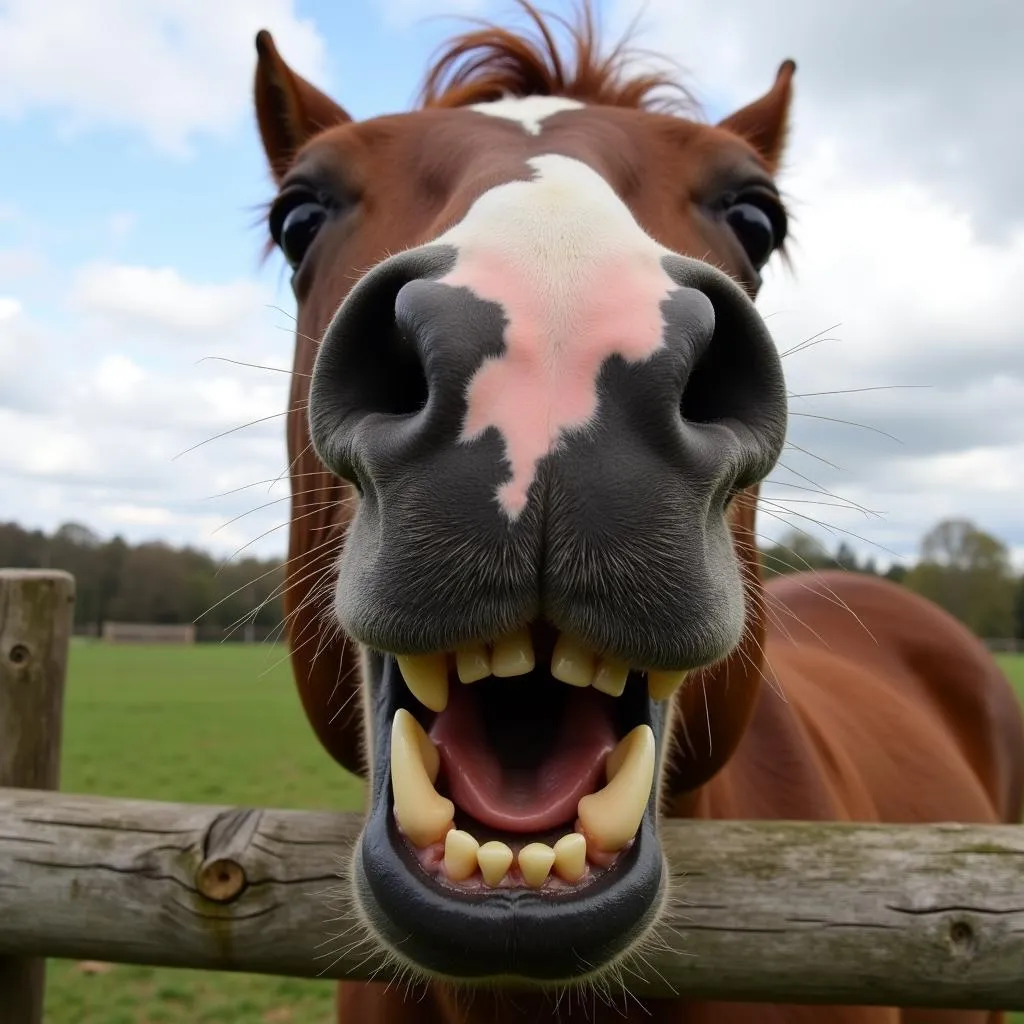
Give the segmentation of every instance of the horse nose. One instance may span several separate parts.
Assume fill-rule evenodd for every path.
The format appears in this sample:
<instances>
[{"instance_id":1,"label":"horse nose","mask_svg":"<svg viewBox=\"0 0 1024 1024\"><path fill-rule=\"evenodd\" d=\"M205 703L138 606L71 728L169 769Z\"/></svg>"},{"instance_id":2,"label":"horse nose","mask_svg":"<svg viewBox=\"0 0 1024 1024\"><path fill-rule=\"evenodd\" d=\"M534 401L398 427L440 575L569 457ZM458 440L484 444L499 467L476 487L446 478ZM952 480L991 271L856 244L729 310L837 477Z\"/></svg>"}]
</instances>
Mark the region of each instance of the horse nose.
<instances>
[{"instance_id":1,"label":"horse nose","mask_svg":"<svg viewBox=\"0 0 1024 1024\"><path fill-rule=\"evenodd\" d=\"M350 635L382 650L416 652L499 635L539 616L600 651L612 651L634 664L676 668L723 653L739 636L743 613L724 513L730 494L764 478L781 452L787 414L781 367L768 331L741 288L709 264L666 252L651 260L630 258L602 279L516 278L513 269L436 244L389 259L369 272L343 302L323 337L311 381L309 414L312 443L328 468L357 485L362 496L341 556L336 612Z\"/></svg>"},{"instance_id":2,"label":"horse nose","mask_svg":"<svg viewBox=\"0 0 1024 1024\"><path fill-rule=\"evenodd\" d=\"M437 486L461 477L468 490L487 490L512 520L522 512L545 456L555 453L561 440L598 429L605 435L607 455L615 463L627 438L654 449L681 448L690 453L690 468L723 455L712 439L726 430L743 435L743 452L729 451L737 488L761 478L777 457L785 427L786 407L781 368L767 329L745 294L729 278L706 263L670 254L662 260L662 268L673 285L650 308L630 309L628 288L619 305L595 295L597 309L579 308L559 332L520 311L517 318L490 297L482 297L452 274L458 255L446 246L433 246L389 258L364 277L335 314L322 339L311 386L309 411L312 441L326 465L365 491L389 473L404 474L433 460ZM454 471L461 453L464 470Z\"/></svg>"}]
</instances>

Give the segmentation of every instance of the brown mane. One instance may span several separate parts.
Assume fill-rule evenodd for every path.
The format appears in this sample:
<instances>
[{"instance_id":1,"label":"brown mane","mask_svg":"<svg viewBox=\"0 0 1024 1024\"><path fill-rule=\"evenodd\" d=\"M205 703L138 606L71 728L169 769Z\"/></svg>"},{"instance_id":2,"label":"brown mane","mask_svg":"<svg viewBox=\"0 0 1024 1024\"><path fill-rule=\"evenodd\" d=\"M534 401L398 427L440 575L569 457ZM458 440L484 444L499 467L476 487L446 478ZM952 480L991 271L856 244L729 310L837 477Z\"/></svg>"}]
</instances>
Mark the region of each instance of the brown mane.
<instances>
[{"instance_id":1,"label":"brown mane","mask_svg":"<svg viewBox=\"0 0 1024 1024\"><path fill-rule=\"evenodd\" d=\"M630 67L651 56L629 45L630 32L605 54L590 2L580 3L574 24L556 14L537 9L527 0L516 0L531 23L528 30L518 34L486 22L475 22L481 27L458 36L444 44L427 73L417 101L423 107L458 107L495 100L505 96L561 96L592 104L693 114L698 104L668 70L635 70ZM555 23L565 29L573 61L568 66L550 25Z\"/></svg>"}]
</instances>

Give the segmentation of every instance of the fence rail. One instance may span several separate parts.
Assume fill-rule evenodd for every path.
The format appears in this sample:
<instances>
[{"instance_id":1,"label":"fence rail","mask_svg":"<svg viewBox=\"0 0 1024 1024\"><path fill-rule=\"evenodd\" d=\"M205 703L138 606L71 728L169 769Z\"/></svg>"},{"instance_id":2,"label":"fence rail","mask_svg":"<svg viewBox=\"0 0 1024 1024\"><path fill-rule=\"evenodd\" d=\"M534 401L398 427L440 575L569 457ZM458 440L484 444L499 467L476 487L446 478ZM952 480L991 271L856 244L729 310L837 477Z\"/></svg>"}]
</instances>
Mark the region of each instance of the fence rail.
<instances>
[{"instance_id":1,"label":"fence rail","mask_svg":"<svg viewBox=\"0 0 1024 1024\"><path fill-rule=\"evenodd\" d=\"M751 1000L1024 1009L1024 830L1009 826L874 826L772 822L693 822L668 822L663 831L672 889L663 927L627 976L632 993ZM387 969L365 941L342 879L360 823L356 815L174 804L8 789L0 792L0 954L70 957L311 977L388 979Z\"/></svg>"},{"instance_id":2,"label":"fence rail","mask_svg":"<svg viewBox=\"0 0 1024 1024\"><path fill-rule=\"evenodd\" d=\"M61 705L74 582L66 574L0 570L0 788L0 855L0 1024L37 1024L42 1019L43 957L64 957L312 977L388 979L388 968L366 938L345 890L344 875L360 825L355 815L149 802L51 792L57 785ZM671 878L663 924L624 976L632 993L755 1001L1024 1009L1024 827L934 825L905 827L827 823L671 821L661 829Z\"/></svg>"}]
</instances>

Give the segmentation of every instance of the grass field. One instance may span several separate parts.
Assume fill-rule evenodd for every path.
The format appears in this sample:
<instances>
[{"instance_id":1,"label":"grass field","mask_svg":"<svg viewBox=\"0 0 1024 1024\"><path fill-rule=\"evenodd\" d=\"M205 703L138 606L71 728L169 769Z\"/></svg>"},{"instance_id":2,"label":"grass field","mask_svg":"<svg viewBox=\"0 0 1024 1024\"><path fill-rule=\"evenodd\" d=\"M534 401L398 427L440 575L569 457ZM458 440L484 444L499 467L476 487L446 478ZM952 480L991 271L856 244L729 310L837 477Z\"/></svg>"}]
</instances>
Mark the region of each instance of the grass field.
<instances>
[{"instance_id":1,"label":"grass field","mask_svg":"<svg viewBox=\"0 0 1024 1024\"><path fill-rule=\"evenodd\" d=\"M357 809L361 803L358 784L331 761L313 737L300 706L283 649L254 645L201 645L193 647L140 647L75 644L70 659L63 747L62 787L64 791L178 801L339 810ZM53 959L48 968L46 1023L56 1024L329 1024L335 985L331 982L117 965L81 965Z\"/></svg>"},{"instance_id":2,"label":"grass field","mask_svg":"<svg viewBox=\"0 0 1024 1024\"><path fill-rule=\"evenodd\" d=\"M361 804L358 784L332 763L315 740L302 713L282 650L259 646L129 647L77 644L72 649L66 707L62 783L66 791L125 797L302 808L355 809ZM330 1024L334 983L258 976L54 961L49 962L46 1024ZM1024 700L1024 658L1001 658L1003 666Z\"/></svg>"}]
</instances>

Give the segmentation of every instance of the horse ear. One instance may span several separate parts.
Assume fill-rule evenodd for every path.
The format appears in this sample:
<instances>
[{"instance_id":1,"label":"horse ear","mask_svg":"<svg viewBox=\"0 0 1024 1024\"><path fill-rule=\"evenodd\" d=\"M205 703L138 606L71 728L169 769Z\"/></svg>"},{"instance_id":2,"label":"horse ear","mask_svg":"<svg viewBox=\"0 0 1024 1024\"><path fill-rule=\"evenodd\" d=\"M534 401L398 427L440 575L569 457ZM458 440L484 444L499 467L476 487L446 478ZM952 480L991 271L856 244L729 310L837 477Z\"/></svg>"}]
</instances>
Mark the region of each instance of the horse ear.
<instances>
[{"instance_id":1,"label":"horse ear","mask_svg":"<svg viewBox=\"0 0 1024 1024\"><path fill-rule=\"evenodd\" d=\"M256 35L257 64L254 87L256 112L263 145L275 180L280 181L300 147L317 133L334 125L349 122L351 118L344 109L304 79L291 70L280 55L269 32L263 29Z\"/></svg>"},{"instance_id":2,"label":"horse ear","mask_svg":"<svg viewBox=\"0 0 1024 1024\"><path fill-rule=\"evenodd\" d=\"M785 147L792 90L792 79L796 69L794 60L786 60L780 65L773 87L763 96L725 118L720 125L745 139L758 150L773 174L777 170Z\"/></svg>"}]
</instances>

